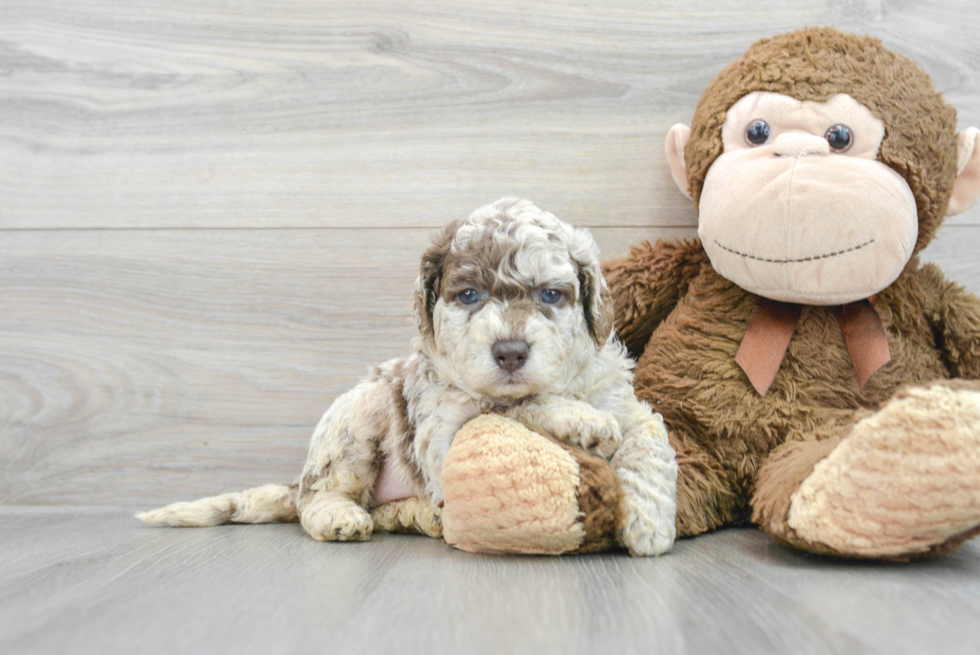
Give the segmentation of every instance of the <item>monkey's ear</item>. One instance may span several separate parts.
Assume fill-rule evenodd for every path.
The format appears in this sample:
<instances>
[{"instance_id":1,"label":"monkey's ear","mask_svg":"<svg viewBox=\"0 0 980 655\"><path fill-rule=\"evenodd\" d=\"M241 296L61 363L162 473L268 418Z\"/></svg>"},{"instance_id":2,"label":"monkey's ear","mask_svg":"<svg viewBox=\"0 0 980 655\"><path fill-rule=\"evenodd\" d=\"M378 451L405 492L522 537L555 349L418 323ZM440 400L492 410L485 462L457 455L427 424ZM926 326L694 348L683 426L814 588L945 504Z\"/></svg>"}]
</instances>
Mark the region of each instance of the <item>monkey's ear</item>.
<instances>
[{"instance_id":1,"label":"monkey's ear","mask_svg":"<svg viewBox=\"0 0 980 655\"><path fill-rule=\"evenodd\" d=\"M947 210L948 217L964 211L974 205L980 197L980 137L980 130L974 127L970 127L958 134L958 157L957 176Z\"/></svg>"},{"instance_id":2,"label":"monkey's ear","mask_svg":"<svg viewBox=\"0 0 980 655\"><path fill-rule=\"evenodd\" d=\"M671 127L666 138L665 149L668 162L675 183L685 196L691 198L687 177L686 165L684 151L690 137L691 130L688 126L678 123Z\"/></svg>"}]
</instances>

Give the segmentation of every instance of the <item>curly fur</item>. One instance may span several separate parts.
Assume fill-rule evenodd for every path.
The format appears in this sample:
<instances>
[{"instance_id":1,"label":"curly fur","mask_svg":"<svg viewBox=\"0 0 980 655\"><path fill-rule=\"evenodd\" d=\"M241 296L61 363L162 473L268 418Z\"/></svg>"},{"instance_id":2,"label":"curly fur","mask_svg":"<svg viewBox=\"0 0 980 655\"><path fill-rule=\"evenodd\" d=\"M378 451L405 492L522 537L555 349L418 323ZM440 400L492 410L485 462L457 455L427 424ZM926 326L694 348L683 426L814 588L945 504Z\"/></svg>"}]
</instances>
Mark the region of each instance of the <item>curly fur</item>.
<instances>
[{"instance_id":1,"label":"curly fur","mask_svg":"<svg viewBox=\"0 0 980 655\"><path fill-rule=\"evenodd\" d=\"M625 509L619 540L635 554L656 554L668 551L674 537L676 463L660 416L635 398L632 387L632 362L612 333L612 302L598 261L598 248L587 230L575 229L523 199L504 198L443 229L422 257L415 295L415 316L420 335L410 357L380 364L368 379L335 400L316 427L302 474L294 488L268 486L263 493L270 503L243 505L242 498L257 498L255 490L173 505L140 515L144 521L172 525L193 525L299 519L306 531L317 540L365 540L376 526L369 512L382 465L408 484L416 499L374 512L379 524L393 530L415 529L436 536L441 532L437 509L443 499L440 470L454 436L465 422L491 410L608 458L622 481ZM523 341L529 346L526 364L511 372L497 362L491 348L501 341ZM469 288L480 294L477 302L463 304L458 294ZM545 302L540 295L545 288L561 292L558 302Z\"/></svg>"}]
</instances>

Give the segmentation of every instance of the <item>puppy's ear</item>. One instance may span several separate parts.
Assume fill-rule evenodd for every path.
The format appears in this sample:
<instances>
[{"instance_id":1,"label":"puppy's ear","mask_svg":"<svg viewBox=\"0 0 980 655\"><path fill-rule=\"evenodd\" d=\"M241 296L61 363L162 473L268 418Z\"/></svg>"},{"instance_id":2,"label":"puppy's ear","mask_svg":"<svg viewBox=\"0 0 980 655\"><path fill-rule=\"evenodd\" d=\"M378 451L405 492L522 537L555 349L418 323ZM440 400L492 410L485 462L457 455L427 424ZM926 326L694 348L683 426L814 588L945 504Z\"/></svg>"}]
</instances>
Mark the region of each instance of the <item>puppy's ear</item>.
<instances>
[{"instance_id":1,"label":"puppy's ear","mask_svg":"<svg viewBox=\"0 0 980 655\"><path fill-rule=\"evenodd\" d=\"M594 240L586 229L576 228L572 240L570 253L577 266L584 314L590 335L599 348L605 345L611 334L614 320L614 307L611 294L602 274L599 258L599 250Z\"/></svg>"},{"instance_id":2,"label":"puppy's ear","mask_svg":"<svg viewBox=\"0 0 980 655\"><path fill-rule=\"evenodd\" d=\"M440 293L440 286L446 259L451 247L452 242L458 228L462 221L457 220L450 224L442 231L433 237L432 243L422 256L420 266L420 274L416 281L416 288L414 296L414 314L417 327L424 340L428 340L434 337L433 311Z\"/></svg>"}]
</instances>

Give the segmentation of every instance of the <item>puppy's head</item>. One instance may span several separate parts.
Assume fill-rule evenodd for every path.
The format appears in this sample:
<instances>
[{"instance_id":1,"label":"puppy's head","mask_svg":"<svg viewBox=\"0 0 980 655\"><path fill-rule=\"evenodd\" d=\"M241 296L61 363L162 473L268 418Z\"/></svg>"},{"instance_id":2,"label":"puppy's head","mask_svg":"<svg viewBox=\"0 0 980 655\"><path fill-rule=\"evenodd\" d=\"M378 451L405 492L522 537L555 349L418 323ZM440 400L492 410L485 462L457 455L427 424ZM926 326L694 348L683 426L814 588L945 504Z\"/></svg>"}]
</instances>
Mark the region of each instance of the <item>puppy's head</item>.
<instances>
[{"instance_id":1,"label":"puppy's head","mask_svg":"<svg viewBox=\"0 0 980 655\"><path fill-rule=\"evenodd\" d=\"M415 299L415 314L425 352L449 381L472 394L504 399L562 390L586 367L612 334L612 304L599 266L597 245L585 229L575 229L524 199L504 198L473 213L467 220L454 222L438 235L422 258Z\"/></svg>"}]
</instances>

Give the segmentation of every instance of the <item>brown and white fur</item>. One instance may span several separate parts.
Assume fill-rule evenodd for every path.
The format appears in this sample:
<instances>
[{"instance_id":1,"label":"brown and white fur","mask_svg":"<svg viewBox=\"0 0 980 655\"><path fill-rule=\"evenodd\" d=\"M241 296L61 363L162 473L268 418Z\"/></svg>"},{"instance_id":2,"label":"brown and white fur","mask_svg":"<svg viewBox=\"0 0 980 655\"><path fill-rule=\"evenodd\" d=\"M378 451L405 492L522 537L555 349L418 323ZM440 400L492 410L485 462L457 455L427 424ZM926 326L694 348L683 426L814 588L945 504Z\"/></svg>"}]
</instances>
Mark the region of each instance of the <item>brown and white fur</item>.
<instances>
[{"instance_id":1,"label":"brown and white fur","mask_svg":"<svg viewBox=\"0 0 980 655\"><path fill-rule=\"evenodd\" d=\"M455 433L465 423L485 411L497 412L610 459L625 491L626 517L618 538L634 555L658 555L670 549L675 535L675 488L677 468L661 417L633 395L632 362L612 333L612 303L599 266L598 248L587 230L575 229L527 201L508 196L443 229L423 256L415 296L415 318L420 333L410 357L380 364L366 380L336 399L317 425L301 477L292 487L268 485L243 492L176 504L139 515L147 523L193 526L297 520L313 538L325 541L368 540L375 526L368 509L386 500L376 488L383 474L407 484L412 498L404 524L434 536L439 534L439 511L443 498L440 470Z\"/></svg>"}]
</instances>

